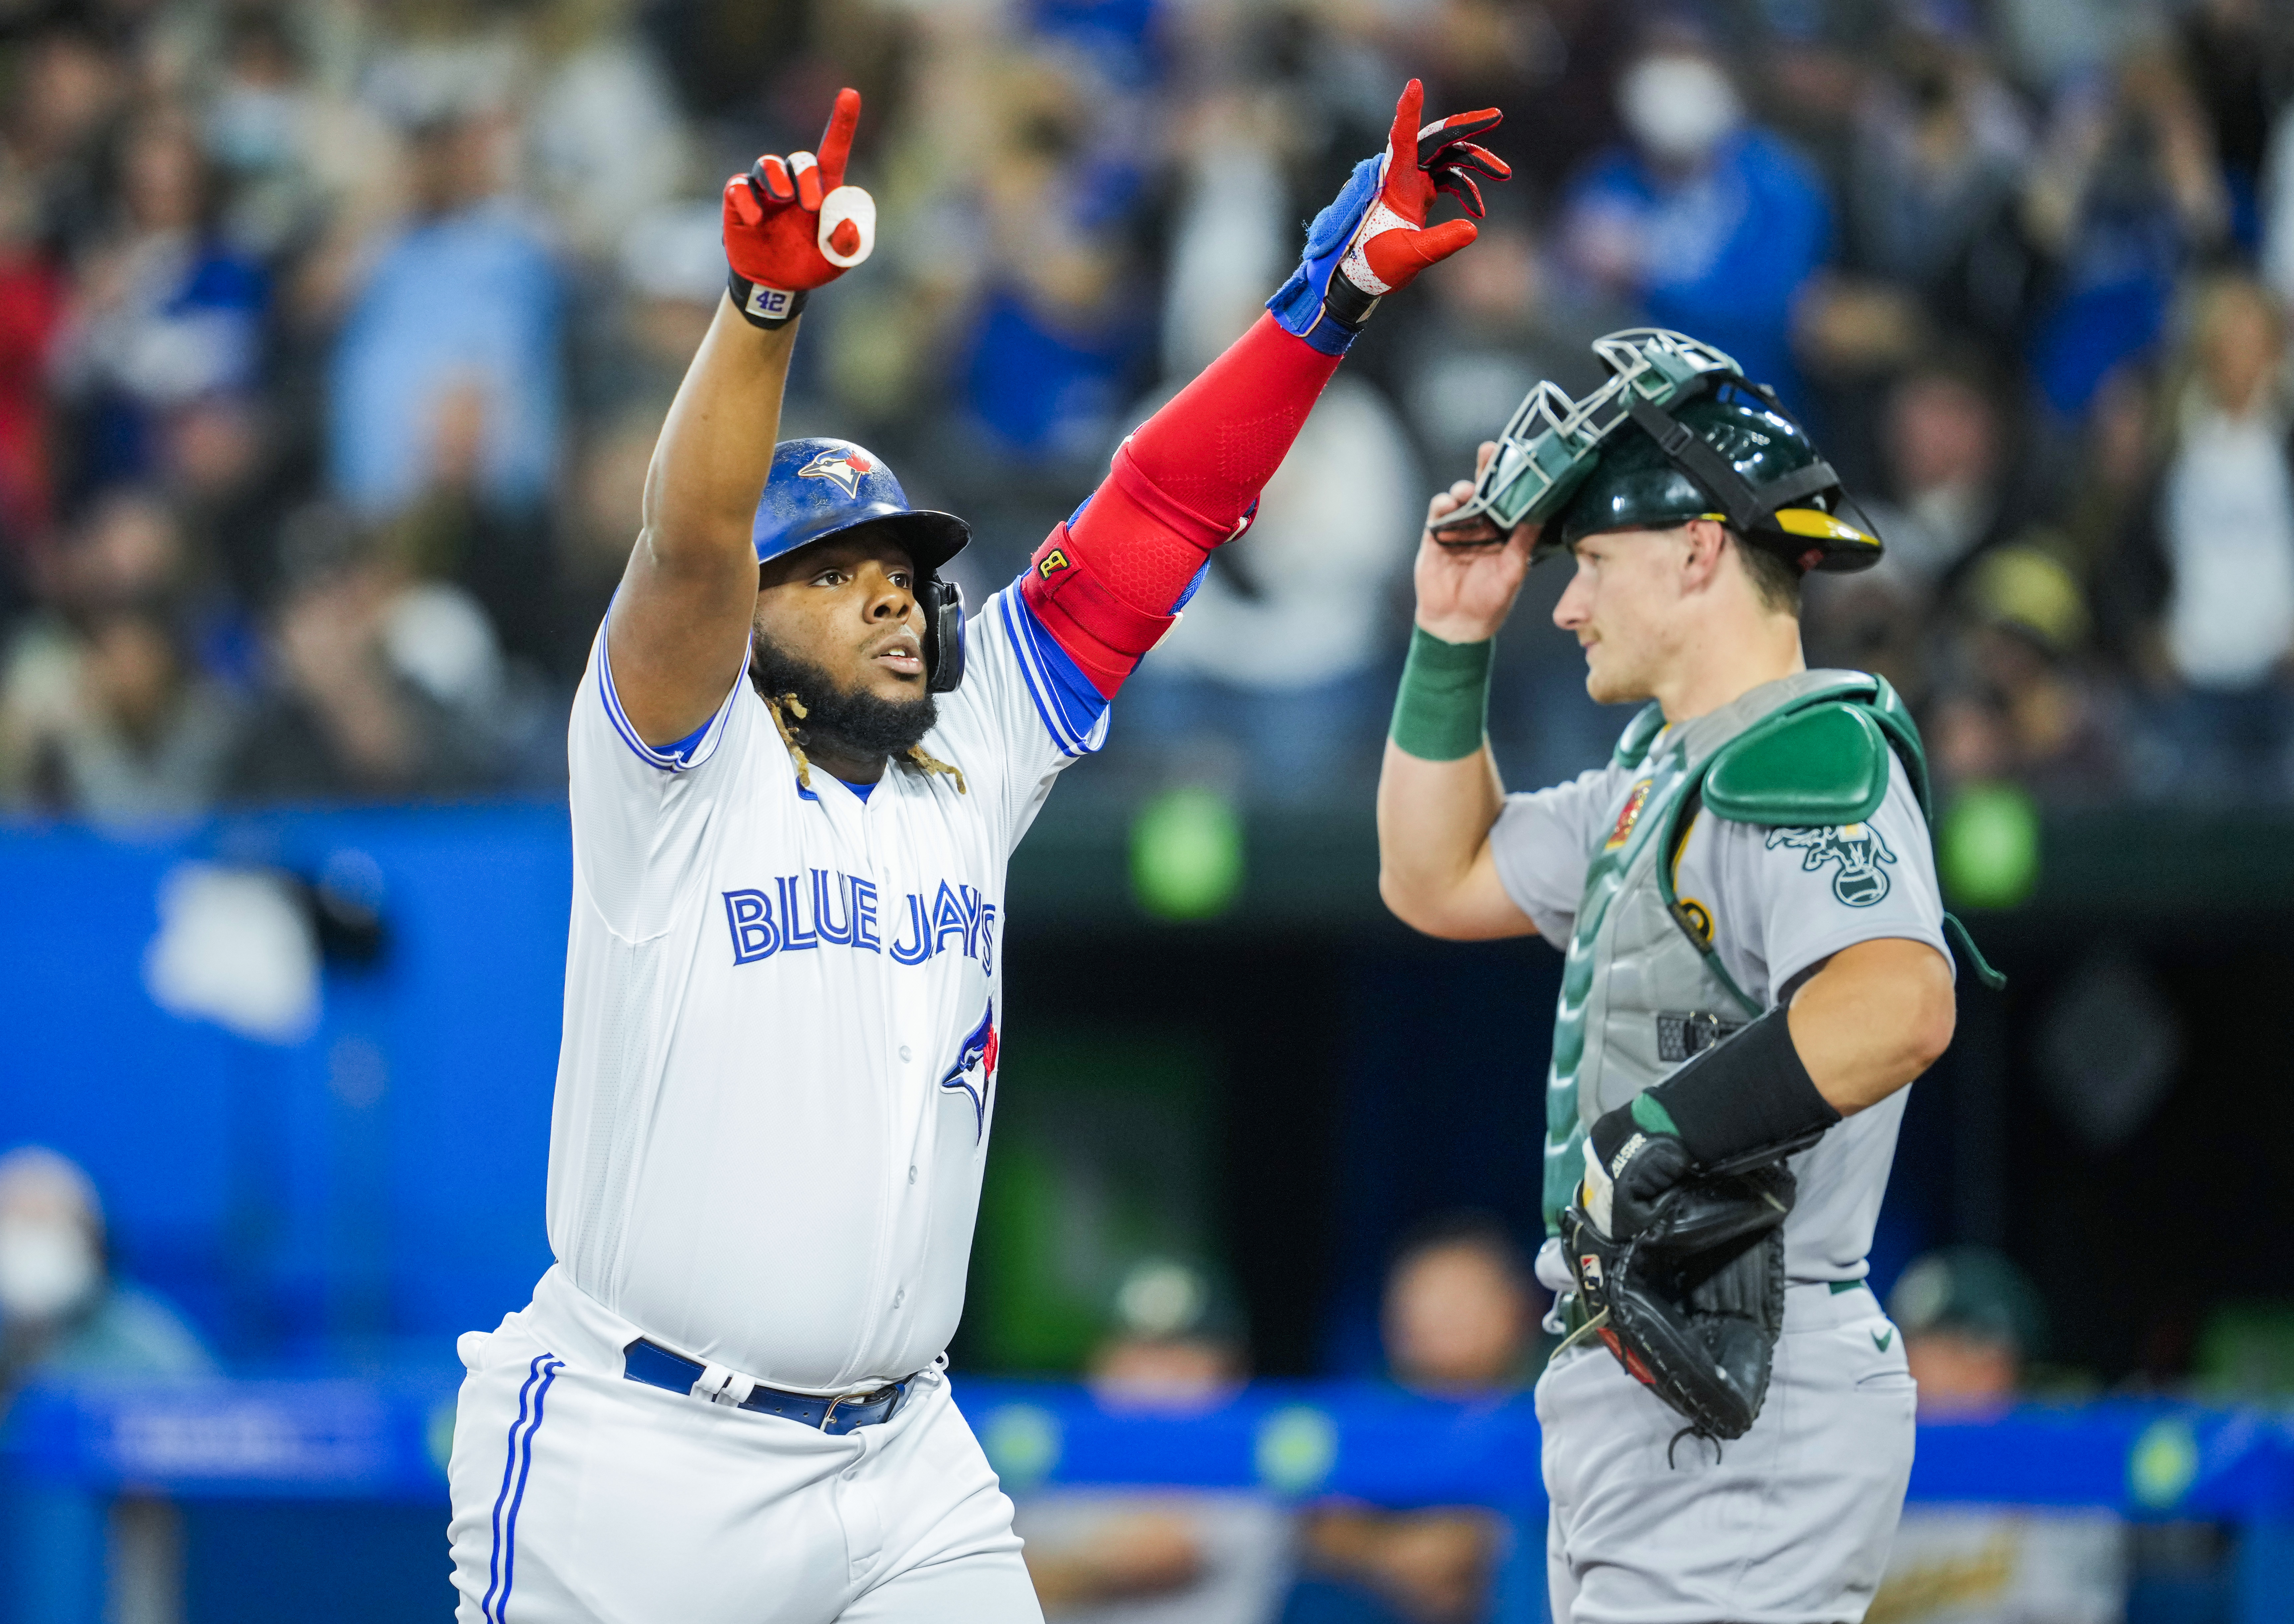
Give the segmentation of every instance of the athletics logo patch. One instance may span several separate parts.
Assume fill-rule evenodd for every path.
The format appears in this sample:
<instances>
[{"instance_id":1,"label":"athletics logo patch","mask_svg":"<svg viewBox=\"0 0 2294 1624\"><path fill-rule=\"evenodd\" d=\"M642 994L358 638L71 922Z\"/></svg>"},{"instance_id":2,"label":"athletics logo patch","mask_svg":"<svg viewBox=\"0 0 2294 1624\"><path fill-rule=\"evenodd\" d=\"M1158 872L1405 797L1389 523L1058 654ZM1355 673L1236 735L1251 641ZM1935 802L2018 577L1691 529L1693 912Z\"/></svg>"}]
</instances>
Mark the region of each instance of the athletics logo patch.
<instances>
[{"instance_id":1,"label":"athletics logo patch","mask_svg":"<svg viewBox=\"0 0 2294 1624\"><path fill-rule=\"evenodd\" d=\"M1892 865L1898 860L1876 828L1867 823L1837 826L1771 830L1766 840L1767 849L1794 849L1803 852L1802 872L1814 872L1831 863L1840 865L1831 880L1834 895L1844 906L1868 907L1885 898L1892 883L1883 865Z\"/></svg>"},{"instance_id":2,"label":"athletics logo patch","mask_svg":"<svg viewBox=\"0 0 2294 1624\"><path fill-rule=\"evenodd\" d=\"M861 479L874 469L866 458L847 451L832 450L820 452L798 471L798 478L826 479L838 485L849 498L856 496Z\"/></svg>"}]
</instances>

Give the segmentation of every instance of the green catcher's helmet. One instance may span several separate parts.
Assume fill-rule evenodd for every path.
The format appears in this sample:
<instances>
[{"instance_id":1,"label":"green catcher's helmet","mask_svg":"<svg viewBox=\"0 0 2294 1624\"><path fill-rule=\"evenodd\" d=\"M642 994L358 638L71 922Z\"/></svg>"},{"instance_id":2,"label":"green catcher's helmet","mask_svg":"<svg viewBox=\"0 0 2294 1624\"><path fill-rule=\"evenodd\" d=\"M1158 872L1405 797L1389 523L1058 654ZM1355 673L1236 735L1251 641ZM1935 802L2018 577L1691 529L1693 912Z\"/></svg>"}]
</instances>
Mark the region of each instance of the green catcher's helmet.
<instances>
[{"instance_id":1,"label":"green catcher's helmet","mask_svg":"<svg viewBox=\"0 0 2294 1624\"><path fill-rule=\"evenodd\" d=\"M1525 522L1541 522L1538 556L1567 548L1586 535L1616 529L1671 527L1699 517L1720 521L1746 540L1786 555L1805 570L1855 571L1878 561L1883 548L1877 538L1836 516L1845 499L1837 475L1769 389L1748 380L1728 355L1677 332L1644 328L1608 335L1592 345L1613 376L1601 388L1578 402L1550 383L1540 384L1510 420L1469 501L1437 525L1436 539L1453 547L1487 544Z\"/></svg>"}]
</instances>

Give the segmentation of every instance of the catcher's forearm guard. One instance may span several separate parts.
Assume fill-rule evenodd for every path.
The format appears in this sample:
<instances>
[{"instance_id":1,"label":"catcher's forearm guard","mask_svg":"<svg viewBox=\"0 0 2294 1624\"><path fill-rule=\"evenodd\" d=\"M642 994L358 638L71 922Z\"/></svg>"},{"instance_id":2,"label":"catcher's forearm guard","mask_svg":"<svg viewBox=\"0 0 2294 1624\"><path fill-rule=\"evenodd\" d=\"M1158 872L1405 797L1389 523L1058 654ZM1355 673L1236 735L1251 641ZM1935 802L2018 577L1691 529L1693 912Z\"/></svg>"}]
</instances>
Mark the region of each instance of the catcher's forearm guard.
<instances>
[{"instance_id":1,"label":"catcher's forearm guard","mask_svg":"<svg viewBox=\"0 0 2294 1624\"><path fill-rule=\"evenodd\" d=\"M1791 1037L1787 1009L1780 1004L1735 1035L1699 1053L1646 1094L1662 1109L1691 1157L1703 1165L1713 1165L1770 1146L1810 1141L1843 1119L1818 1091Z\"/></svg>"}]
</instances>

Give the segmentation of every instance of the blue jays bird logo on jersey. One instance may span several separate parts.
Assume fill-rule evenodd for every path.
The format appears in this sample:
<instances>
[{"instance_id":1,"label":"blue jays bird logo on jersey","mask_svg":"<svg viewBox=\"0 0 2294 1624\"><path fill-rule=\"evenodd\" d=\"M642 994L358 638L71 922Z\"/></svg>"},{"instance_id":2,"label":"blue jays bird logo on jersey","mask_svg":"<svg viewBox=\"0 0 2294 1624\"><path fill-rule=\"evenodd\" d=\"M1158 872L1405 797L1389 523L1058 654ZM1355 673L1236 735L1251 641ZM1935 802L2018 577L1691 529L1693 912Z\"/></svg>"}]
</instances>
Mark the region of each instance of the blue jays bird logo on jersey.
<instances>
[{"instance_id":1,"label":"blue jays bird logo on jersey","mask_svg":"<svg viewBox=\"0 0 2294 1624\"><path fill-rule=\"evenodd\" d=\"M1829 863L1840 865L1831 884L1836 900L1850 907L1869 907L1888 896L1891 882L1882 865L1892 865L1898 860L1875 826L1866 823L1835 826L1770 830L1766 843L1768 849L1795 849L1803 852L1802 872L1815 872Z\"/></svg>"},{"instance_id":2,"label":"blue jays bird logo on jersey","mask_svg":"<svg viewBox=\"0 0 2294 1624\"><path fill-rule=\"evenodd\" d=\"M860 454L846 450L829 450L818 453L797 472L798 478L826 479L840 487L848 498L856 496L861 479L874 470L874 465Z\"/></svg>"},{"instance_id":3,"label":"blue jays bird logo on jersey","mask_svg":"<svg viewBox=\"0 0 2294 1624\"><path fill-rule=\"evenodd\" d=\"M956 1062L939 1082L940 1089L965 1093L974 1106L976 1134L984 1134L984 1118L997 1065L999 1044L991 997L979 1022L964 1040Z\"/></svg>"}]
</instances>

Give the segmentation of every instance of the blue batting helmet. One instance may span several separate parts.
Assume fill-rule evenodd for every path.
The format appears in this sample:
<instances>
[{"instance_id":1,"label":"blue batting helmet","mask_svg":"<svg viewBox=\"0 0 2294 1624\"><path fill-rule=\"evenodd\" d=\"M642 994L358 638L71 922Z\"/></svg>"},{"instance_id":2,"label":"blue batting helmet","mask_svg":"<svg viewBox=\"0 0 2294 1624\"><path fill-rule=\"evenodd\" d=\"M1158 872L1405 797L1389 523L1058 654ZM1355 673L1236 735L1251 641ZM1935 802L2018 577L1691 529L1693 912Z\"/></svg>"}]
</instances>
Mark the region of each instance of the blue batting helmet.
<instances>
[{"instance_id":1,"label":"blue batting helmet","mask_svg":"<svg viewBox=\"0 0 2294 1624\"><path fill-rule=\"evenodd\" d=\"M948 513L912 508L899 483L883 460L852 442L829 438L803 438L779 443L754 517L752 538L759 564L862 524L879 524L895 534L922 575L932 575L967 544L971 532L965 521Z\"/></svg>"}]
</instances>

